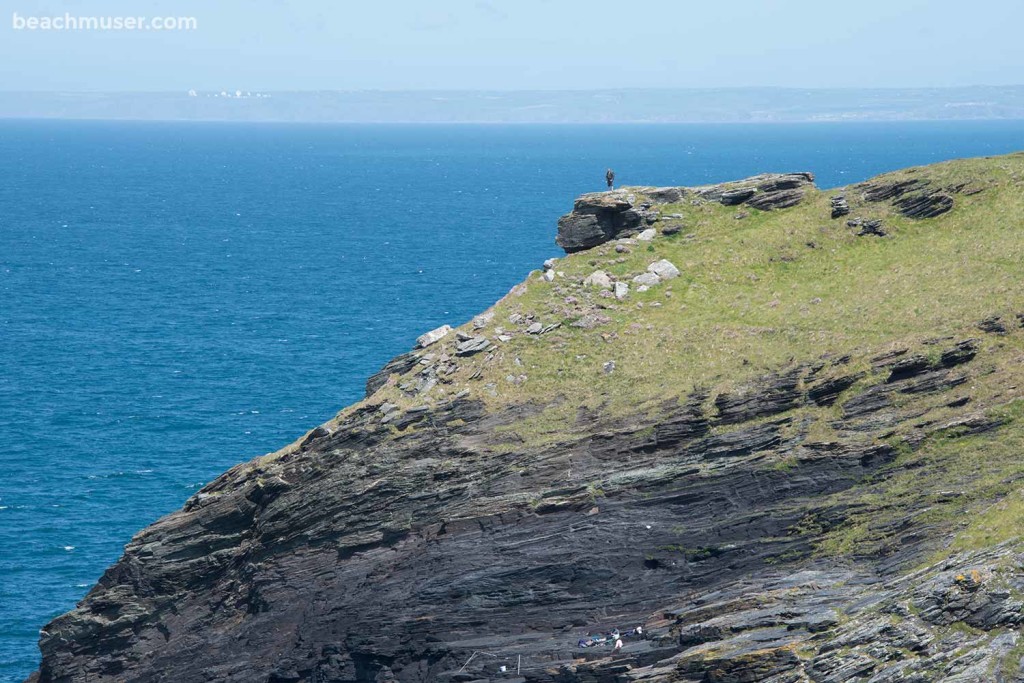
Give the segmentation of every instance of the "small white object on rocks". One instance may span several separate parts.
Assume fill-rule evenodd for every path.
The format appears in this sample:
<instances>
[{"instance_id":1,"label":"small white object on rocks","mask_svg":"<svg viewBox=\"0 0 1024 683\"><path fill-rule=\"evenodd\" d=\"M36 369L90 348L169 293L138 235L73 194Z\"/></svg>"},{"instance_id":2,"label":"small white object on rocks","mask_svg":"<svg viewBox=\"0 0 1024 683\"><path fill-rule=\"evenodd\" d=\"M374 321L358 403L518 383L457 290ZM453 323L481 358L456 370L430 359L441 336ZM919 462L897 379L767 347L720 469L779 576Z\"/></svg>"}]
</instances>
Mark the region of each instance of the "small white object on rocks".
<instances>
[{"instance_id":1,"label":"small white object on rocks","mask_svg":"<svg viewBox=\"0 0 1024 683\"><path fill-rule=\"evenodd\" d=\"M555 258L550 258L544 261L543 266L544 270L552 270L559 259Z\"/></svg>"},{"instance_id":2,"label":"small white object on rocks","mask_svg":"<svg viewBox=\"0 0 1024 683\"><path fill-rule=\"evenodd\" d=\"M653 263L648 266L648 271L657 275L662 280L666 280L675 278L679 276L680 272L678 268L668 260L663 259Z\"/></svg>"},{"instance_id":3,"label":"small white object on rocks","mask_svg":"<svg viewBox=\"0 0 1024 683\"><path fill-rule=\"evenodd\" d=\"M584 279L583 284L586 286L591 286L603 289L611 289L612 283L610 276L604 270L598 270L591 274L591 275Z\"/></svg>"},{"instance_id":4,"label":"small white object on rocks","mask_svg":"<svg viewBox=\"0 0 1024 683\"><path fill-rule=\"evenodd\" d=\"M656 230L652 228L648 228L638 234L636 240L648 242L653 240L657 234Z\"/></svg>"},{"instance_id":5,"label":"small white object on rocks","mask_svg":"<svg viewBox=\"0 0 1024 683\"><path fill-rule=\"evenodd\" d=\"M633 278L633 282L637 284L649 287L659 285L662 279L656 274L652 272L645 272Z\"/></svg>"},{"instance_id":6,"label":"small white object on rocks","mask_svg":"<svg viewBox=\"0 0 1024 683\"><path fill-rule=\"evenodd\" d=\"M628 284L624 282L616 282L614 286L614 292L615 298L621 300L628 296L629 288Z\"/></svg>"},{"instance_id":7,"label":"small white object on rocks","mask_svg":"<svg viewBox=\"0 0 1024 683\"><path fill-rule=\"evenodd\" d=\"M451 326L447 324L425 333L417 338L417 345L421 348L425 348L438 341L448 335L452 330Z\"/></svg>"}]
</instances>

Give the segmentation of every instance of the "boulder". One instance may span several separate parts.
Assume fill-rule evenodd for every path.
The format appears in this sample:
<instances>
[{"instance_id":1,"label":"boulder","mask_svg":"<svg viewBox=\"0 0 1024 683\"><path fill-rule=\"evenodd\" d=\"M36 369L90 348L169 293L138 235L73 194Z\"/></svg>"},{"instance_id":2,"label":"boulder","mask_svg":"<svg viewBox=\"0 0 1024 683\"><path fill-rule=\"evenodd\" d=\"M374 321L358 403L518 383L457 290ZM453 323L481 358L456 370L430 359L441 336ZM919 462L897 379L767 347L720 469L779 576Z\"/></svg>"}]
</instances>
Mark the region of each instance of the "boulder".
<instances>
[{"instance_id":1,"label":"boulder","mask_svg":"<svg viewBox=\"0 0 1024 683\"><path fill-rule=\"evenodd\" d=\"M650 287L660 284L661 278L655 273L649 271L633 277L633 282L638 285Z\"/></svg>"},{"instance_id":2,"label":"boulder","mask_svg":"<svg viewBox=\"0 0 1024 683\"><path fill-rule=\"evenodd\" d=\"M453 329L447 324L425 333L417 338L417 346L420 348L425 348L437 342L449 334Z\"/></svg>"},{"instance_id":3,"label":"boulder","mask_svg":"<svg viewBox=\"0 0 1024 683\"><path fill-rule=\"evenodd\" d=\"M645 222L640 212L635 210L625 194L614 192L586 194L577 199L572 212L559 219L556 243L568 253L584 250L603 243L623 233L639 230Z\"/></svg>"},{"instance_id":4,"label":"boulder","mask_svg":"<svg viewBox=\"0 0 1024 683\"><path fill-rule=\"evenodd\" d=\"M583 284L586 286L596 287L602 289L610 289L612 286L612 282L610 277L604 270L598 270L591 274L591 275L584 279Z\"/></svg>"},{"instance_id":5,"label":"boulder","mask_svg":"<svg viewBox=\"0 0 1024 683\"><path fill-rule=\"evenodd\" d=\"M490 347L490 341L486 338L481 336L479 337L473 337L465 341L459 343L456 348L456 356L470 356L485 350Z\"/></svg>"},{"instance_id":6,"label":"boulder","mask_svg":"<svg viewBox=\"0 0 1024 683\"><path fill-rule=\"evenodd\" d=\"M679 276L680 272L677 267L668 260L663 259L653 263L648 266L648 272L653 273L658 276L661 280L666 280L675 278Z\"/></svg>"},{"instance_id":7,"label":"boulder","mask_svg":"<svg viewBox=\"0 0 1024 683\"><path fill-rule=\"evenodd\" d=\"M628 284L624 282L616 282L614 286L614 292L615 298L621 300L628 296L629 288Z\"/></svg>"},{"instance_id":8,"label":"boulder","mask_svg":"<svg viewBox=\"0 0 1024 683\"><path fill-rule=\"evenodd\" d=\"M656 236L656 230L652 228L649 228L644 230L638 234L636 240L648 242L653 240Z\"/></svg>"}]
</instances>

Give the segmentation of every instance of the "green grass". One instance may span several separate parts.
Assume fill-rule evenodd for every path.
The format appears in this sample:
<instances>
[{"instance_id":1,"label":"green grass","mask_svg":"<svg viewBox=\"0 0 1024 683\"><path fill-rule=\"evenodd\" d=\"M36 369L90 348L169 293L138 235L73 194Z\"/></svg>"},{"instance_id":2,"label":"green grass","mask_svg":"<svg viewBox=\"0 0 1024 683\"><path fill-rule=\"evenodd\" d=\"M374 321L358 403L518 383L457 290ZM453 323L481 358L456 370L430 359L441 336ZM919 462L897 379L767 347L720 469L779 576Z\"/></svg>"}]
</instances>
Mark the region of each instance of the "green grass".
<instances>
[{"instance_id":1,"label":"green grass","mask_svg":"<svg viewBox=\"0 0 1024 683\"><path fill-rule=\"evenodd\" d=\"M939 527L948 532L935 537L953 536L953 541L929 560L933 562L953 552L978 549L1020 537L1024 518L1024 400L1019 399L993 412L992 416L1006 421L999 429L981 435L963 436L955 429L935 434L913 451L903 450L898 458L864 485L831 497L831 502L850 506L856 509L844 524L823 534L812 518L804 521L802 528L807 532L819 537L818 552L824 556L871 555L882 552L896 541L890 525L895 522L908 522L898 532L905 535L912 527Z\"/></svg>"},{"instance_id":2,"label":"green grass","mask_svg":"<svg viewBox=\"0 0 1024 683\"><path fill-rule=\"evenodd\" d=\"M487 362L480 355L465 363L449 392L469 388L492 405L550 401L558 395L572 397L548 422L559 424L580 404L622 415L701 386L724 387L786 364L790 360L812 360L826 353L868 352L895 341L913 344L930 337L971 332L973 323L989 314L1023 311L1024 241L1019 236L1024 210L1024 154L990 159L963 160L924 168L913 173L941 185L971 180L989 187L978 195L957 197L954 211L934 219L910 220L894 214L887 203L863 204L855 192L846 190L855 216L884 218L890 238L860 237L841 220L828 219L828 192L815 192L798 207L772 212L749 210L747 219L735 220L736 209L715 204L669 206L663 212L685 214L689 238L656 238L650 252L640 246L621 256L606 245L562 259L556 268L567 276L547 284L533 274L522 297L509 297L497 306L494 325L511 328L506 319L513 313L534 314L543 322L561 322L563 327L542 337L518 335ZM643 271L650 262L666 257L683 271L682 277L615 303L578 283L598 267L622 278ZM613 321L588 332L568 325L592 305ZM525 373L529 380L516 387L503 378ZM615 371L607 375L601 368L608 359L616 362ZM578 298L580 307L564 303L567 295ZM480 366L483 379L468 378ZM494 385L489 393L479 390L489 381Z\"/></svg>"}]
</instances>

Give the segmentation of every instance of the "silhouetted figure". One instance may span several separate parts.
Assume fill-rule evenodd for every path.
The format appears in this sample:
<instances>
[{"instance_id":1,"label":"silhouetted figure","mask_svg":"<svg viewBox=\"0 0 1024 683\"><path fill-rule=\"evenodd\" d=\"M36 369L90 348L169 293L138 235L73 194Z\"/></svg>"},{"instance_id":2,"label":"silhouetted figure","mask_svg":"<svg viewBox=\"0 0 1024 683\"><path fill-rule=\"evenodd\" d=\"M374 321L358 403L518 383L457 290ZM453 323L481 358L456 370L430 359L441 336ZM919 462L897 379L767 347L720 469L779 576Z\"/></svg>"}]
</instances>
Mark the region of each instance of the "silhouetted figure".
<instances>
[{"instance_id":1,"label":"silhouetted figure","mask_svg":"<svg viewBox=\"0 0 1024 683\"><path fill-rule=\"evenodd\" d=\"M615 176L613 169L608 168L605 176L607 184L608 189L613 189Z\"/></svg>"}]
</instances>

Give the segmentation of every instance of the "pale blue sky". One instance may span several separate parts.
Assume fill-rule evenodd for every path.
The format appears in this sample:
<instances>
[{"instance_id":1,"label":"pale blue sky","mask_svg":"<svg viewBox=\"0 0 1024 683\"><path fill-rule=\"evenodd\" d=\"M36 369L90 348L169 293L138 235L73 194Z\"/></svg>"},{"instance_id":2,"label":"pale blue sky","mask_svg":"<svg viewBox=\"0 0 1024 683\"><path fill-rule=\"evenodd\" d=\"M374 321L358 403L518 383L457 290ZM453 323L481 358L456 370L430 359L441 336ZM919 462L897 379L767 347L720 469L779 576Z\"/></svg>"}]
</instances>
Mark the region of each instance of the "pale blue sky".
<instances>
[{"instance_id":1,"label":"pale blue sky","mask_svg":"<svg viewBox=\"0 0 1024 683\"><path fill-rule=\"evenodd\" d=\"M175 0L5 0L0 32L0 90L136 90L497 89L780 86L791 87L891 87L1019 84L1024 81L1024 3L1020 0L862 0L840 3L829 0L646 0L400 0ZM23 16L64 15L195 16L199 29L188 32L37 32L12 30L13 12Z\"/></svg>"}]
</instances>

